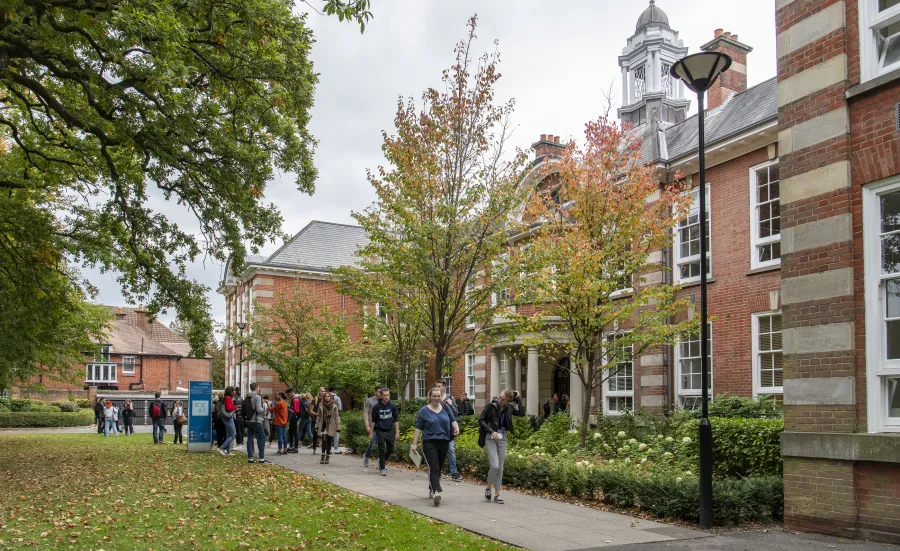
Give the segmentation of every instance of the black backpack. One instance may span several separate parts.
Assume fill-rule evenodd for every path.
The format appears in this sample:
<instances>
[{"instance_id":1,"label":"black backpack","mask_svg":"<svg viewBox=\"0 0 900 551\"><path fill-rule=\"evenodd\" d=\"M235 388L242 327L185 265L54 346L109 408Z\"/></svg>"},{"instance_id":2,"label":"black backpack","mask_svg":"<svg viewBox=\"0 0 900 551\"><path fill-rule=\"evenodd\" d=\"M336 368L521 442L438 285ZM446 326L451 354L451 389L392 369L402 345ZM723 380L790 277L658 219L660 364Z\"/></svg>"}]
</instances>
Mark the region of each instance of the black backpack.
<instances>
[{"instance_id":1,"label":"black backpack","mask_svg":"<svg viewBox=\"0 0 900 551\"><path fill-rule=\"evenodd\" d=\"M300 401L300 410L299 419L309 419L309 404L305 399Z\"/></svg>"},{"instance_id":2,"label":"black backpack","mask_svg":"<svg viewBox=\"0 0 900 551\"><path fill-rule=\"evenodd\" d=\"M241 413L244 420L248 422L252 419L256 412L253 406L252 400L252 396L248 395L243 399L242 404L242 409Z\"/></svg>"}]
</instances>

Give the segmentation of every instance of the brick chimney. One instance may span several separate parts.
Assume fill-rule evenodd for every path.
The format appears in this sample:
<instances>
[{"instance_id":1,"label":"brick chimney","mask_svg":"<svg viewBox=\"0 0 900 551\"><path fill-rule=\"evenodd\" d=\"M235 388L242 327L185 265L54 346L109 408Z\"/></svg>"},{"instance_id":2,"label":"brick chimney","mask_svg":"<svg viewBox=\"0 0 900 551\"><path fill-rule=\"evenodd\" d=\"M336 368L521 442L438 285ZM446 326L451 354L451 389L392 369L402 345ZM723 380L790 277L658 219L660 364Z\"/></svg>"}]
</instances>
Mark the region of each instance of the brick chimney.
<instances>
[{"instance_id":1,"label":"brick chimney","mask_svg":"<svg viewBox=\"0 0 900 551\"><path fill-rule=\"evenodd\" d=\"M149 334L151 333L151 324L148 311L141 306L137 307L133 311L135 315L135 324L137 328L146 333Z\"/></svg>"},{"instance_id":2,"label":"brick chimney","mask_svg":"<svg viewBox=\"0 0 900 551\"><path fill-rule=\"evenodd\" d=\"M732 60L732 64L729 69L718 78L712 87L707 93L707 110L712 110L722 105L730 96L747 90L747 56L753 49L749 46L738 41L738 34L725 32L721 29L716 29L714 33L714 39L700 47L701 51L726 53Z\"/></svg>"},{"instance_id":3,"label":"brick chimney","mask_svg":"<svg viewBox=\"0 0 900 551\"><path fill-rule=\"evenodd\" d=\"M539 140L532 145L532 148L535 152L535 159L547 156L560 156L565 148L565 145L560 142L560 137L549 134L541 134Z\"/></svg>"}]
</instances>

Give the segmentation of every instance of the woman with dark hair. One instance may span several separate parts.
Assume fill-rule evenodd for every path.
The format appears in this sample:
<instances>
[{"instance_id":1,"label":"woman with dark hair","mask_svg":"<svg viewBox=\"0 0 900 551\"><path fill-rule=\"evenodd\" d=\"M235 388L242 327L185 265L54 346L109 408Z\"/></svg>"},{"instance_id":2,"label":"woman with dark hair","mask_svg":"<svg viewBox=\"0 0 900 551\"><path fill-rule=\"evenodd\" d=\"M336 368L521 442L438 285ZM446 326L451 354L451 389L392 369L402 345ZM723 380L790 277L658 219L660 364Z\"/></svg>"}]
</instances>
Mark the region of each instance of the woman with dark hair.
<instances>
[{"instance_id":1,"label":"woman with dark hair","mask_svg":"<svg viewBox=\"0 0 900 551\"><path fill-rule=\"evenodd\" d=\"M321 455L320 464L328 464L330 459L334 438L340 427L340 419L339 410L333 396L326 391L322 396L322 401L319 407L316 422L317 433L321 435L322 439Z\"/></svg>"},{"instance_id":2,"label":"woman with dark hair","mask_svg":"<svg viewBox=\"0 0 900 551\"><path fill-rule=\"evenodd\" d=\"M443 463L449 452L450 443L459 433L459 426L450 408L441 402L442 390L439 388L433 388L429 394L429 403L421 408L417 415L411 450L417 453L417 444L421 435L423 439L423 455L429 470L429 497L433 500L435 507L441 503L441 494L440 475Z\"/></svg>"},{"instance_id":3,"label":"woman with dark hair","mask_svg":"<svg viewBox=\"0 0 900 551\"><path fill-rule=\"evenodd\" d=\"M173 405L172 418L173 416L173 424L175 432L173 444L183 444L183 428L185 419L182 400L177 400Z\"/></svg>"},{"instance_id":4,"label":"woman with dark hair","mask_svg":"<svg viewBox=\"0 0 900 551\"><path fill-rule=\"evenodd\" d=\"M237 408L234 403L233 398L235 390L233 386L228 386L225 390L225 395L223 400L219 402L218 411L218 417L222 419L227 435L226 439L218 449L219 453L224 456L230 455L231 443L234 441L236 432L234 419Z\"/></svg>"},{"instance_id":5,"label":"woman with dark hair","mask_svg":"<svg viewBox=\"0 0 900 551\"><path fill-rule=\"evenodd\" d=\"M126 400L122 409L121 415L124 425L124 435L134 434L133 422L134 416L134 408L131 400Z\"/></svg>"}]
</instances>

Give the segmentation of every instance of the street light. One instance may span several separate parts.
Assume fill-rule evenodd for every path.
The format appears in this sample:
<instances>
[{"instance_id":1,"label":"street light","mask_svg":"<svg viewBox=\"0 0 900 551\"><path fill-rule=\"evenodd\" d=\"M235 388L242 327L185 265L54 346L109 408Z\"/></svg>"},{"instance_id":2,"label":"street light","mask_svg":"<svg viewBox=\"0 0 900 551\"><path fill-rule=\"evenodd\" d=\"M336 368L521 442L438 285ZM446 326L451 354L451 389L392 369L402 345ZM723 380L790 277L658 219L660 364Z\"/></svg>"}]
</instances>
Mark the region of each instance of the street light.
<instances>
[{"instance_id":1,"label":"street light","mask_svg":"<svg viewBox=\"0 0 900 551\"><path fill-rule=\"evenodd\" d=\"M700 244L701 336L701 370L702 406L699 430L700 462L700 500L699 523L702 528L712 528L713 521L712 470L712 431L708 416L708 390L709 386L708 361L709 340L707 314L707 234L705 160L704 113L704 96L722 72L726 71L733 62L728 55L717 52L702 52L685 57L674 64L670 72L674 78L682 80L689 89L696 92L698 101L699 177L701 188L699 194Z\"/></svg>"},{"instance_id":2,"label":"street light","mask_svg":"<svg viewBox=\"0 0 900 551\"><path fill-rule=\"evenodd\" d=\"M242 386L243 382L243 344L244 346L243 337L243 332L247 325L247 322L241 321L236 323L239 329L240 333L239 348L240 346L239 361L239 378L238 387Z\"/></svg>"}]
</instances>

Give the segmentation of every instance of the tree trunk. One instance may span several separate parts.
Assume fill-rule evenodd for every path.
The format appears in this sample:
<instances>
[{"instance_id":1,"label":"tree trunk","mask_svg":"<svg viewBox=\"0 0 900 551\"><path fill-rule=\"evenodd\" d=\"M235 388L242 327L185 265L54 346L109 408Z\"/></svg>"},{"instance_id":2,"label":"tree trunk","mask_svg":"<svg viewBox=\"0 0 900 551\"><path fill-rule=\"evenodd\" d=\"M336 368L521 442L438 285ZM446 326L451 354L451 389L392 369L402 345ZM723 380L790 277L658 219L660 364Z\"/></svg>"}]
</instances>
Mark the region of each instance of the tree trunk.
<instances>
[{"instance_id":1,"label":"tree trunk","mask_svg":"<svg viewBox=\"0 0 900 551\"><path fill-rule=\"evenodd\" d=\"M586 377L582 379L582 421L580 429L580 447L583 449L586 445L587 432L589 427L589 415L593 388L594 374L593 358L589 358Z\"/></svg>"},{"instance_id":2,"label":"tree trunk","mask_svg":"<svg viewBox=\"0 0 900 551\"><path fill-rule=\"evenodd\" d=\"M445 356L444 351L439 348L435 350L435 383L436 383L442 380L442 368ZM430 389L426 388L426 392Z\"/></svg>"}]
</instances>

